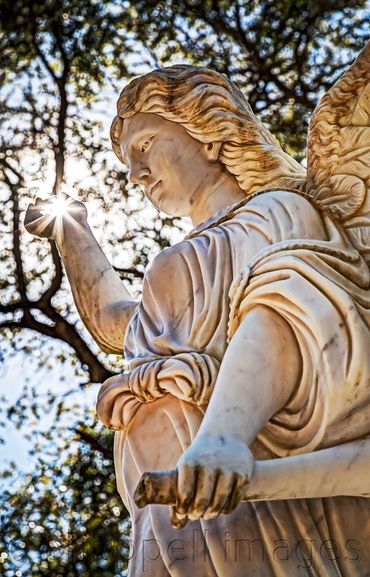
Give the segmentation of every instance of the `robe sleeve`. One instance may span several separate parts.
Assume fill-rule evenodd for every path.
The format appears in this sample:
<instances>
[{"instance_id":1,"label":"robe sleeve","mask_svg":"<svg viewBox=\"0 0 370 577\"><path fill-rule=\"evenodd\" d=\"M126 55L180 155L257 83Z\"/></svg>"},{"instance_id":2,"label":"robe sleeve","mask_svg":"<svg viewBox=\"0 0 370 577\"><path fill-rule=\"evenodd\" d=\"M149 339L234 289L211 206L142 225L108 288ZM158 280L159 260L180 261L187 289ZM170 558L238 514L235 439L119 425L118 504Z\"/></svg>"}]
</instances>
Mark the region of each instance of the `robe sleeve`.
<instances>
[{"instance_id":1,"label":"robe sleeve","mask_svg":"<svg viewBox=\"0 0 370 577\"><path fill-rule=\"evenodd\" d=\"M100 420L107 426L114 429L126 429L142 403L151 402L167 394L200 406L207 404L215 384L226 341L219 338L220 326L226 332L228 310L218 306L217 299L212 300L211 294L227 295L231 279L231 262L219 262L219 239L210 240L202 237L193 242L185 241L160 253L148 268L144 279L142 300L130 322L125 339L125 357L129 365L129 370L108 380L101 389L98 400L97 409ZM225 273L229 278L229 282L225 281ZM228 271L223 270L224 263Z\"/></svg>"},{"instance_id":2,"label":"robe sleeve","mask_svg":"<svg viewBox=\"0 0 370 577\"><path fill-rule=\"evenodd\" d=\"M196 243L184 242L161 253L154 261L147 271L143 287L143 297L136 314L133 318L125 342L125 355L129 362L130 373L129 386L133 394L142 401L150 401L166 393L199 405L207 404L216 380L223 351L216 337L217 326L228 321L224 314L211 300L209 294L213 290L219 295L227 290L220 268L219 255L217 255L217 242L209 244L208 239L202 238ZM204 260L209 260L212 264L205 269Z\"/></svg>"}]
</instances>

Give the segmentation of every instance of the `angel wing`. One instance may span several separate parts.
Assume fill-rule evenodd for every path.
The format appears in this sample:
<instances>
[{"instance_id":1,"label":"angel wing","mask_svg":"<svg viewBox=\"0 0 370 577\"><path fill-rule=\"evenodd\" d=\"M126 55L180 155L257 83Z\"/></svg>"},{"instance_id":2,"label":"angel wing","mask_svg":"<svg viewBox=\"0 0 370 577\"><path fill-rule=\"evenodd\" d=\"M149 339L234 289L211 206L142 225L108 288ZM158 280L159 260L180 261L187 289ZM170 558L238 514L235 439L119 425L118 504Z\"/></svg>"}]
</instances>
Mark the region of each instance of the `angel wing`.
<instances>
[{"instance_id":1,"label":"angel wing","mask_svg":"<svg viewBox=\"0 0 370 577\"><path fill-rule=\"evenodd\" d=\"M308 158L307 193L335 211L347 232L352 243L364 255L370 267L370 40L354 63L324 96L315 110L310 125L308 137Z\"/></svg>"}]
</instances>

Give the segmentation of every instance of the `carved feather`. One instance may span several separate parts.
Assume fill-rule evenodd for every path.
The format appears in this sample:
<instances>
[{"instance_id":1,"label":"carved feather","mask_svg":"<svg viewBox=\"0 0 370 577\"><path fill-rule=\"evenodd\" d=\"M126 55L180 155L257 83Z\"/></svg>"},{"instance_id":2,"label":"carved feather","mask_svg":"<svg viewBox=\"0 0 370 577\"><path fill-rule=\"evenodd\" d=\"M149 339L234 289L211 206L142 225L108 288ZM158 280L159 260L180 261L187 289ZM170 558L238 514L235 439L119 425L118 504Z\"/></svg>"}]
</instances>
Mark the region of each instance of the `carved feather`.
<instances>
[{"instance_id":1,"label":"carved feather","mask_svg":"<svg viewBox=\"0 0 370 577\"><path fill-rule=\"evenodd\" d=\"M355 247L361 251L370 266L370 43L369 41L354 63L324 96L315 110L309 129L308 142L308 161L307 192L336 212Z\"/></svg>"}]
</instances>

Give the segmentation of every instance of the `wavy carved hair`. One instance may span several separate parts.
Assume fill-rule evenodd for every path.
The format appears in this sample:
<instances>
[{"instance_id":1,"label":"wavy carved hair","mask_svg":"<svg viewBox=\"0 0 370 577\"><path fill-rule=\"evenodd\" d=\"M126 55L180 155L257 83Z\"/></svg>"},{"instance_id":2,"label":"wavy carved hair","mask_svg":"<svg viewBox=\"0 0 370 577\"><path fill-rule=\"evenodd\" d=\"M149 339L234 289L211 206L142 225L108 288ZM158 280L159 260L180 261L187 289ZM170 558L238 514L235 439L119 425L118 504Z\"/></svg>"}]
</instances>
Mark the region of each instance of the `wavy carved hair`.
<instances>
[{"instance_id":1,"label":"wavy carved hair","mask_svg":"<svg viewBox=\"0 0 370 577\"><path fill-rule=\"evenodd\" d=\"M282 149L271 134L253 113L249 103L238 88L223 75L206 68L183 65L177 65L155 70L130 82L122 91L117 103L117 115L113 120L110 133L114 151L118 158L122 161L119 145L124 119L140 112L157 114L170 121L180 123L193 138L203 143L222 142L219 159L231 174L235 176L241 189L247 194L268 188L305 189L305 169Z\"/></svg>"}]
</instances>

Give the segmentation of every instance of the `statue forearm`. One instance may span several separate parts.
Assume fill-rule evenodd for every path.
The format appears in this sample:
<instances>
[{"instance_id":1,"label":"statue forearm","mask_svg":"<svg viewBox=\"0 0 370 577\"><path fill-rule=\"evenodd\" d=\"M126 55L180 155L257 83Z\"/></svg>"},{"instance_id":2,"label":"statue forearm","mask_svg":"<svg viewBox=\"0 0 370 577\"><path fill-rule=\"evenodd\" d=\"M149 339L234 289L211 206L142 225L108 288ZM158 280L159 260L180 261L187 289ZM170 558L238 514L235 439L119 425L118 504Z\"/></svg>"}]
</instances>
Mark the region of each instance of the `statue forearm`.
<instances>
[{"instance_id":1,"label":"statue forearm","mask_svg":"<svg viewBox=\"0 0 370 577\"><path fill-rule=\"evenodd\" d=\"M370 438L365 438L318 451L282 458L256 462L252 478L244 496L244 500L266 500L304 498L317 498L340 496L370 496Z\"/></svg>"},{"instance_id":2,"label":"statue forearm","mask_svg":"<svg viewBox=\"0 0 370 577\"><path fill-rule=\"evenodd\" d=\"M75 303L82 321L102 350L109 353L122 353L124 335L129 321L137 305L106 257L92 233L88 225L71 225L65 228L63 238L58 240L58 246L71 287Z\"/></svg>"},{"instance_id":3,"label":"statue forearm","mask_svg":"<svg viewBox=\"0 0 370 577\"><path fill-rule=\"evenodd\" d=\"M256 461L252 476L243 494L242 500L261 501L277 500L347 496L370 497L370 437L341 445L309 453L269 460ZM135 501L138 507L142 507L148 504L158 504L175 505L176 501L177 470L173 470L148 473L144 473L135 493Z\"/></svg>"},{"instance_id":4,"label":"statue forearm","mask_svg":"<svg viewBox=\"0 0 370 577\"><path fill-rule=\"evenodd\" d=\"M248 312L234 335L223 359L213 394L201 425L191 445L185 451L177 462L177 500L172 519L176 525L184 516L192 520L203 518L210 519L221 513L228 513L235 509L242 498L253 474L254 460L249 448L264 424L286 404L301 376L301 358L295 337L288 323L270 308L259 305ZM280 362L284 354L288 362Z\"/></svg>"}]
</instances>

